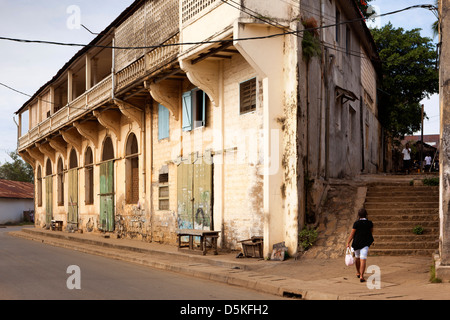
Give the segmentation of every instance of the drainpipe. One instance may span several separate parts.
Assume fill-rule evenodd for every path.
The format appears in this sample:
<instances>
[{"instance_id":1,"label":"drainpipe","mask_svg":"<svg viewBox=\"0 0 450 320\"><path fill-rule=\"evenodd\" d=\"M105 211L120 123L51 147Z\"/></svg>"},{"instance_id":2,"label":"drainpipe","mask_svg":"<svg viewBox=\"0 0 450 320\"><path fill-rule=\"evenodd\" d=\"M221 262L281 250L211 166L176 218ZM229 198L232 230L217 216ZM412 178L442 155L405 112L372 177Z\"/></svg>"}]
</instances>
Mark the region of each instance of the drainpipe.
<instances>
[{"instance_id":1,"label":"drainpipe","mask_svg":"<svg viewBox=\"0 0 450 320\"><path fill-rule=\"evenodd\" d=\"M113 36L112 43L112 71L111 69L112 75L112 90L111 95L113 101L115 98L115 47L115 39Z\"/></svg>"},{"instance_id":2,"label":"drainpipe","mask_svg":"<svg viewBox=\"0 0 450 320\"><path fill-rule=\"evenodd\" d=\"M361 172L364 172L365 168L365 151L364 153L365 148L364 137L364 133L363 106L363 98L361 95L360 100L360 125L361 143L361 149L362 165Z\"/></svg>"},{"instance_id":3,"label":"drainpipe","mask_svg":"<svg viewBox=\"0 0 450 320\"><path fill-rule=\"evenodd\" d=\"M324 55L325 59L324 66L324 78L325 100L325 180L329 180L329 124L330 120L329 119L330 115L329 96L328 71L328 50L326 47Z\"/></svg>"},{"instance_id":4,"label":"drainpipe","mask_svg":"<svg viewBox=\"0 0 450 320\"><path fill-rule=\"evenodd\" d=\"M13 120L17 127L17 151L19 148L19 144L20 132L20 128L18 123L16 121L14 116L13 119Z\"/></svg>"}]
</instances>

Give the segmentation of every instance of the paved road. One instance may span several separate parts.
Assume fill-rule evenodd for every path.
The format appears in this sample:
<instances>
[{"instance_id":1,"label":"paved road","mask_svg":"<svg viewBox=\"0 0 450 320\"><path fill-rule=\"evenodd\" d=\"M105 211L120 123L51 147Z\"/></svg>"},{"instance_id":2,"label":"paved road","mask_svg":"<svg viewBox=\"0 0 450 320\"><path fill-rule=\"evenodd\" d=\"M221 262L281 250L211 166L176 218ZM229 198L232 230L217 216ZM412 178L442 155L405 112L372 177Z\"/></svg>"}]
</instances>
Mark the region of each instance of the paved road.
<instances>
[{"instance_id":1,"label":"paved road","mask_svg":"<svg viewBox=\"0 0 450 320\"><path fill-rule=\"evenodd\" d=\"M169 272L157 270L133 264L55 247L9 236L7 232L20 229L18 228L0 228L0 299L5 300L112 300L118 299L123 300L272 300L280 298L274 296L210 281L205 281ZM81 289L68 289L68 281L71 286L80 285ZM79 271L68 270L68 266L79 266Z\"/></svg>"}]
</instances>

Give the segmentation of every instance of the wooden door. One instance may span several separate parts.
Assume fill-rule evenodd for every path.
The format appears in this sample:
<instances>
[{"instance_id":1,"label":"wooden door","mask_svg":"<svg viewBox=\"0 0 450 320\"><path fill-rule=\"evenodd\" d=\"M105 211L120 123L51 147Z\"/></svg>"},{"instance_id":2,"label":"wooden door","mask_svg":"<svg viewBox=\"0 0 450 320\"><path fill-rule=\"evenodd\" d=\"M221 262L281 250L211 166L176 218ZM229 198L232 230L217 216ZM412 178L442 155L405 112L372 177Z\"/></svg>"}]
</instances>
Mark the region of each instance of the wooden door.
<instances>
[{"instance_id":1,"label":"wooden door","mask_svg":"<svg viewBox=\"0 0 450 320\"><path fill-rule=\"evenodd\" d=\"M52 176L48 176L45 178L46 192L46 201L45 199L46 207L46 217L45 221L47 226L50 227L51 223L51 221L53 218L52 212L53 196L53 180Z\"/></svg>"},{"instance_id":2,"label":"wooden door","mask_svg":"<svg viewBox=\"0 0 450 320\"><path fill-rule=\"evenodd\" d=\"M101 163L100 168L100 229L103 231L110 232L114 231L114 185L113 181L114 177L114 162L112 161Z\"/></svg>"},{"instance_id":3,"label":"wooden door","mask_svg":"<svg viewBox=\"0 0 450 320\"><path fill-rule=\"evenodd\" d=\"M68 171L69 188L68 186L68 223L74 224L78 225L78 169L72 169Z\"/></svg>"},{"instance_id":4,"label":"wooden door","mask_svg":"<svg viewBox=\"0 0 450 320\"><path fill-rule=\"evenodd\" d=\"M178 167L177 181L178 211L178 229L213 230L212 203L212 164L205 162L200 158L192 163L181 163Z\"/></svg>"}]
</instances>

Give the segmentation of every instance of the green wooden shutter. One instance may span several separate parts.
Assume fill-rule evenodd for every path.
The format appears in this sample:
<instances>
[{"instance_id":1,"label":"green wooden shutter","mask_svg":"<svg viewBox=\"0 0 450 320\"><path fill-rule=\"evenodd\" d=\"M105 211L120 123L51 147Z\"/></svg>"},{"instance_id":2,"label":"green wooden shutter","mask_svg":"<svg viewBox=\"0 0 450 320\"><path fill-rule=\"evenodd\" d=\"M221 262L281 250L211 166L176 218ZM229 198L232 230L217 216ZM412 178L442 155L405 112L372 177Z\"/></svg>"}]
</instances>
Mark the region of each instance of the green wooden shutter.
<instances>
[{"instance_id":1,"label":"green wooden shutter","mask_svg":"<svg viewBox=\"0 0 450 320\"><path fill-rule=\"evenodd\" d=\"M46 192L46 224L48 228L51 224L51 221L53 217L52 213L53 193L52 191L53 187L53 181L52 176L48 176L45 178Z\"/></svg>"},{"instance_id":2,"label":"green wooden shutter","mask_svg":"<svg viewBox=\"0 0 450 320\"><path fill-rule=\"evenodd\" d=\"M169 114L169 110L162 105L160 103L159 107L158 118L158 136L159 140L165 139L169 137L169 120L170 122Z\"/></svg>"},{"instance_id":3,"label":"green wooden shutter","mask_svg":"<svg viewBox=\"0 0 450 320\"><path fill-rule=\"evenodd\" d=\"M192 192L192 188L193 178L192 180L193 169L192 171L193 165L191 164L182 163L178 166L177 173L177 211L178 229L194 229L192 209L193 211L192 202L193 196Z\"/></svg>"},{"instance_id":4,"label":"green wooden shutter","mask_svg":"<svg viewBox=\"0 0 450 320\"><path fill-rule=\"evenodd\" d=\"M114 162L112 161L100 164L100 230L109 232L114 231L114 186L113 182L114 176Z\"/></svg>"},{"instance_id":5,"label":"green wooden shutter","mask_svg":"<svg viewBox=\"0 0 450 320\"><path fill-rule=\"evenodd\" d=\"M182 97L182 113L183 117L182 122L182 127L183 131L190 131L193 129L192 108L192 93L190 90L189 92L185 92Z\"/></svg>"},{"instance_id":6,"label":"green wooden shutter","mask_svg":"<svg viewBox=\"0 0 450 320\"><path fill-rule=\"evenodd\" d=\"M177 179L177 198L178 203L177 207L178 219L178 229L213 230L212 207L212 168L211 161L202 161L202 158L198 158L194 164L192 161L182 163L178 166Z\"/></svg>"},{"instance_id":7,"label":"green wooden shutter","mask_svg":"<svg viewBox=\"0 0 450 320\"><path fill-rule=\"evenodd\" d=\"M68 223L77 224L78 224L78 169L71 169L68 173L69 184L68 193Z\"/></svg>"},{"instance_id":8,"label":"green wooden shutter","mask_svg":"<svg viewBox=\"0 0 450 320\"><path fill-rule=\"evenodd\" d=\"M193 189L194 201L193 207L194 221L194 229L203 230L213 230L212 219L212 165L205 161L204 157L197 160L198 163L194 163Z\"/></svg>"}]
</instances>

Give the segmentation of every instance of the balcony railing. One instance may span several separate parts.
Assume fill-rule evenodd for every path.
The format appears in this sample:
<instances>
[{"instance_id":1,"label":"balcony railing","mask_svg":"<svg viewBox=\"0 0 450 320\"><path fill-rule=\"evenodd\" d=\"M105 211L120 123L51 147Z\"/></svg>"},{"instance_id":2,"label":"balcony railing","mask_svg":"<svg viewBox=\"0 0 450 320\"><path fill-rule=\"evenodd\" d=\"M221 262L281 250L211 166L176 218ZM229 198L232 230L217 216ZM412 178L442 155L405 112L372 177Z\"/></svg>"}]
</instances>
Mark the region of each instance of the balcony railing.
<instances>
[{"instance_id":1,"label":"balcony railing","mask_svg":"<svg viewBox=\"0 0 450 320\"><path fill-rule=\"evenodd\" d=\"M184 25L197 18L201 14L203 14L206 10L211 8L215 5L222 3L222 0L182 0L181 4L182 6L182 24Z\"/></svg>"},{"instance_id":2,"label":"balcony railing","mask_svg":"<svg viewBox=\"0 0 450 320\"><path fill-rule=\"evenodd\" d=\"M82 115L93 110L112 98L112 75L110 75L85 93L74 100L54 114L33 128L26 134L19 138L19 151L23 150L33 144L40 139L55 131L59 130L69 122Z\"/></svg>"}]
</instances>

